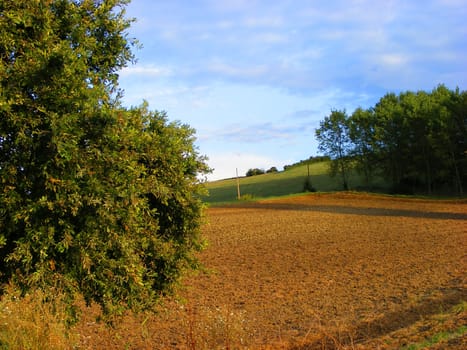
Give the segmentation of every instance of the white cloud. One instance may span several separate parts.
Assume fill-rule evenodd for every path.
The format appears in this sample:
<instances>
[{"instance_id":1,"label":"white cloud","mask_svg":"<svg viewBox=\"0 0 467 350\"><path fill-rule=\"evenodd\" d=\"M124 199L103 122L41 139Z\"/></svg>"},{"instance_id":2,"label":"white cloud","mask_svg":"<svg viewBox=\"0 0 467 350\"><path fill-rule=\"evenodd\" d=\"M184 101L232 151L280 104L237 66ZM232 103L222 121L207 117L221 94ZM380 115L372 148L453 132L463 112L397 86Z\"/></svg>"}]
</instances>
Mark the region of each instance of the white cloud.
<instances>
[{"instance_id":1,"label":"white cloud","mask_svg":"<svg viewBox=\"0 0 467 350\"><path fill-rule=\"evenodd\" d=\"M275 159L265 156L259 154L239 152L227 152L223 153L210 153L208 162L209 166L214 169L213 173L207 176L209 181L236 177L236 170L239 176L244 176L249 169L254 168L261 168L267 170L273 166L277 166L279 159Z\"/></svg>"},{"instance_id":2,"label":"white cloud","mask_svg":"<svg viewBox=\"0 0 467 350\"><path fill-rule=\"evenodd\" d=\"M442 5L457 7L464 7L464 9L466 5L466 1L464 0L438 0L438 2Z\"/></svg>"},{"instance_id":3,"label":"white cloud","mask_svg":"<svg viewBox=\"0 0 467 350\"><path fill-rule=\"evenodd\" d=\"M268 32L264 33L259 33L253 36L252 35L251 41L261 45L262 44L274 44L287 43L289 39L288 36L280 33Z\"/></svg>"},{"instance_id":4,"label":"white cloud","mask_svg":"<svg viewBox=\"0 0 467 350\"><path fill-rule=\"evenodd\" d=\"M278 121L274 122L235 124L228 125L222 128L200 136L199 138L213 140L217 139L240 144L263 144L266 142L278 142L286 140L292 141L299 135L308 135L313 133L311 128L315 123L310 120L303 121L297 124L296 120L291 120L288 124Z\"/></svg>"},{"instance_id":5,"label":"white cloud","mask_svg":"<svg viewBox=\"0 0 467 350\"><path fill-rule=\"evenodd\" d=\"M223 1L205 0L186 6L177 1L152 7L171 10L167 16L156 17L154 27L148 34L147 62L157 62L155 67L123 70L122 74L148 75L152 77L168 77L177 81L201 84L213 82L230 82L274 86L310 95L323 88L361 89L370 87L369 83L376 83L378 87L392 88L392 84L384 84L380 79L374 80L375 75L371 70L377 67L381 80L394 73L394 69L404 68L409 69L420 62L419 55L430 58L430 63L438 52L450 52L453 65L459 53L450 49L460 40L459 25L448 31L439 29L446 20L446 15L433 16L434 1L423 7L419 4L390 0L383 2L364 0L343 1L287 2L271 3L264 1ZM155 52L156 47L166 54ZM446 55L439 63L447 62ZM451 0L453 7L457 1ZM144 16L150 16L149 10ZM164 67L169 62L169 68Z\"/></svg>"},{"instance_id":6,"label":"white cloud","mask_svg":"<svg viewBox=\"0 0 467 350\"><path fill-rule=\"evenodd\" d=\"M283 26L284 22L283 18L278 16L274 16L254 17L250 16L245 19L244 18L243 25L249 28L278 28L282 26Z\"/></svg>"},{"instance_id":7,"label":"white cloud","mask_svg":"<svg viewBox=\"0 0 467 350\"><path fill-rule=\"evenodd\" d=\"M402 66L408 63L410 58L406 55L400 54L390 53L388 54L384 54L380 55L377 59L377 61L381 62L383 65L392 67L397 66Z\"/></svg>"},{"instance_id":8,"label":"white cloud","mask_svg":"<svg viewBox=\"0 0 467 350\"><path fill-rule=\"evenodd\" d=\"M172 74L172 70L166 67L160 67L152 65L144 66L146 65L134 65L127 67L123 68L120 72L120 76L125 77L135 75L157 77L168 76Z\"/></svg>"},{"instance_id":9,"label":"white cloud","mask_svg":"<svg viewBox=\"0 0 467 350\"><path fill-rule=\"evenodd\" d=\"M195 111L204 107L208 103L209 93L209 87L202 85L195 85L191 86L174 83L168 83L164 80L160 81L154 81L150 79L144 79L135 83L128 79L124 79L119 85L124 85L124 94L123 99L126 105L139 105L144 100L148 101L150 109L164 110L168 112L170 119L173 119L186 121Z\"/></svg>"},{"instance_id":10,"label":"white cloud","mask_svg":"<svg viewBox=\"0 0 467 350\"><path fill-rule=\"evenodd\" d=\"M251 9L255 6L256 1L254 0L209 0L210 7L211 7L220 12L232 12L245 11Z\"/></svg>"},{"instance_id":11,"label":"white cloud","mask_svg":"<svg viewBox=\"0 0 467 350\"><path fill-rule=\"evenodd\" d=\"M248 66L234 65L229 63L223 62L218 59L216 59L207 65L207 70L212 73L223 75L235 78L245 78L258 77L264 75L268 70L267 66L263 65L255 65L253 64Z\"/></svg>"}]
</instances>

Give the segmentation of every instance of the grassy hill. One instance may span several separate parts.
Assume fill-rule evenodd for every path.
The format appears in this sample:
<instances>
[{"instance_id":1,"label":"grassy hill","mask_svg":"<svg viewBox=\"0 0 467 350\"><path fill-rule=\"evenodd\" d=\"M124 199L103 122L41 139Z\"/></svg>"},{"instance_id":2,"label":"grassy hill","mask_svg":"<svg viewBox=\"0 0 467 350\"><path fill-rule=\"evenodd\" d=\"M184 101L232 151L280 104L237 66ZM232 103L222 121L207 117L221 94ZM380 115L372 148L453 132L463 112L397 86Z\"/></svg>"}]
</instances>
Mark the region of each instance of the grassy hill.
<instances>
[{"instance_id":1,"label":"grassy hill","mask_svg":"<svg viewBox=\"0 0 467 350\"><path fill-rule=\"evenodd\" d=\"M308 172L307 164L301 164L289 168L281 172L239 178L240 187L240 191L243 198L252 198L256 199L263 198L289 195L303 192L304 185ZM328 174L329 161L310 163L309 168L312 186L318 191L323 192L342 190L342 185L339 177L331 178ZM207 184L209 195L203 199L210 204L214 204L237 201L237 180L234 178L210 182ZM364 181L358 174L353 173L349 181L351 189L357 189L364 187ZM380 187L384 187L384 183L380 181L380 183L374 184Z\"/></svg>"}]
</instances>

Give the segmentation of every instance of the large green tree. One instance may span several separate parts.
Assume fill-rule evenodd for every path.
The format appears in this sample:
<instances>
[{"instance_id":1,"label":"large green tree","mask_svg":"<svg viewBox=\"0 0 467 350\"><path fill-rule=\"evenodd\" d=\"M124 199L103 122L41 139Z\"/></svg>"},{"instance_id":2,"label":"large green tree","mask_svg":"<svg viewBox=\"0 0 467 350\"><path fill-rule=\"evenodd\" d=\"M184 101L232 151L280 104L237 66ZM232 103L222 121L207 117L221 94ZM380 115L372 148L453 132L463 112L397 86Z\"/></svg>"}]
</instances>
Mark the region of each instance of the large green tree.
<instances>
[{"instance_id":1,"label":"large green tree","mask_svg":"<svg viewBox=\"0 0 467 350\"><path fill-rule=\"evenodd\" d=\"M372 181L374 176L377 171L377 160L375 152L377 145L377 141L375 135L375 114L373 109L367 109L357 108L352 114L349 119L349 136L353 146L350 153L356 164L357 170L363 174L365 179L365 184L367 188L371 188Z\"/></svg>"},{"instance_id":2,"label":"large green tree","mask_svg":"<svg viewBox=\"0 0 467 350\"><path fill-rule=\"evenodd\" d=\"M351 143L349 125L349 118L345 110L333 110L330 115L325 117L323 121L320 122L320 127L316 130L315 135L318 142L318 149L331 158L331 174L335 175L339 174L341 178L343 187L347 191L349 187L349 173L351 166L350 157Z\"/></svg>"},{"instance_id":3,"label":"large green tree","mask_svg":"<svg viewBox=\"0 0 467 350\"><path fill-rule=\"evenodd\" d=\"M139 310L152 307L162 294L169 292L185 268L194 267L193 253L203 245L199 233L202 206L198 195L203 189L197 175L208 170L203 158L199 156L194 143L194 131L187 126L169 122L165 113L148 111L146 106L129 110L119 106L118 71L133 59L131 48L133 44L126 32L131 22L124 17L125 0L28 0L0 1L0 283L13 283L24 292L31 288L57 289L65 293L71 302L77 295L83 295L86 301L99 303L106 313L113 314L128 309Z\"/></svg>"},{"instance_id":4,"label":"large green tree","mask_svg":"<svg viewBox=\"0 0 467 350\"><path fill-rule=\"evenodd\" d=\"M432 91L433 104L437 109L433 112L437 115L436 144L437 162L436 167L439 171L438 178L441 178L443 183L452 183L453 187L460 195L464 195L464 188L467 184L467 91L461 91L458 89L452 91L441 85Z\"/></svg>"},{"instance_id":5,"label":"large green tree","mask_svg":"<svg viewBox=\"0 0 467 350\"><path fill-rule=\"evenodd\" d=\"M394 188L400 184L404 177L411 162L407 152L409 139L408 134L409 130L405 126L405 114L400 104L399 96L393 93L388 93L379 100L374 109L376 118L375 135L378 141L376 150L378 159L380 160L379 164L385 177L391 182Z\"/></svg>"}]
</instances>

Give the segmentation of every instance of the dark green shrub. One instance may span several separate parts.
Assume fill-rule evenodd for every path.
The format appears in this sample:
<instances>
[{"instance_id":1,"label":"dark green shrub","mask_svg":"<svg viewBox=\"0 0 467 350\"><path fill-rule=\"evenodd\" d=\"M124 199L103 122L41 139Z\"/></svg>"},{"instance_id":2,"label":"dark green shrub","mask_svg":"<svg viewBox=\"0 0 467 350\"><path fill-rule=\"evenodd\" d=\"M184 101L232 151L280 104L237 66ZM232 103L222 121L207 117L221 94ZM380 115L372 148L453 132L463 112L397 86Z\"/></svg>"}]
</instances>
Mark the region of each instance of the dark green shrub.
<instances>
[{"instance_id":1,"label":"dark green shrub","mask_svg":"<svg viewBox=\"0 0 467 350\"><path fill-rule=\"evenodd\" d=\"M249 169L246 174L247 177L253 176L260 175L264 174L266 172L262 169L256 168L251 168L253 169Z\"/></svg>"},{"instance_id":2,"label":"dark green shrub","mask_svg":"<svg viewBox=\"0 0 467 350\"><path fill-rule=\"evenodd\" d=\"M306 192L316 192L316 188L312 186L311 177L307 176L304 182L303 191Z\"/></svg>"}]
</instances>

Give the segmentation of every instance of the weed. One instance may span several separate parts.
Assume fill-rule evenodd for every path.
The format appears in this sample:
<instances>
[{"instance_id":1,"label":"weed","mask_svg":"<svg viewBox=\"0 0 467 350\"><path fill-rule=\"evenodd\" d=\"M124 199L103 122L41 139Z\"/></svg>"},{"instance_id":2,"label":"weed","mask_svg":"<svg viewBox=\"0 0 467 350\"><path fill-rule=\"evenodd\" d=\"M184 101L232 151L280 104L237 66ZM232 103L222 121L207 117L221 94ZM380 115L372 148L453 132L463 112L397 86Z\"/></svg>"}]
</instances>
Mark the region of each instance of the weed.
<instances>
[{"instance_id":1,"label":"weed","mask_svg":"<svg viewBox=\"0 0 467 350\"><path fill-rule=\"evenodd\" d=\"M32 350L51 349L55 350L70 349L74 348L78 342L78 335L74 335L69 332L66 325L66 306L59 294L53 302L44 301L44 294L40 291L34 291L22 298L11 288L2 297L0 301L0 349L19 350Z\"/></svg>"},{"instance_id":2,"label":"weed","mask_svg":"<svg viewBox=\"0 0 467 350\"><path fill-rule=\"evenodd\" d=\"M255 199L254 195L250 194L246 193L248 194L244 194L240 196L240 200L245 201L250 201Z\"/></svg>"},{"instance_id":3,"label":"weed","mask_svg":"<svg viewBox=\"0 0 467 350\"><path fill-rule=\"evenodd\" d=\"M452 331L445 331L437 333L431 337L420 343L408 345L408 346L401 348L401 350L414 350L423 349L432 346L441 342L445 342L454 339L458 338L467 334L467 326L462 326Z\"/></svg>"},{"instance_id":4,"label":"weed","mask_svg":"<svg viewBox=\"0 0 467 350\"><path fill-rule=\"evenodd\" d=\"M251 341L251 335L248 328L245 312L237 310L235 311L227 307L221 307L209 308L198 310L190 306L186 307L186 319L185 323L186 333L186 347L191 350L214 349L231 349L246 348Z\"/></svg>"},{"instance_id":5,"label":"weed","mask_svg":"<svg viewBox=\"0 0 467 350\"><path fill-rule=\"evenodd\" d=\"M296 350L313 349L317 348L322 349L350 350L355 349L355 330L336 320L327 322L323 321L323 317L316 312L312 312L315 319L314 324L309 329L307 333L301 338L296 341L290 346L290 350Z\"/></svg>"}]
</instances>

